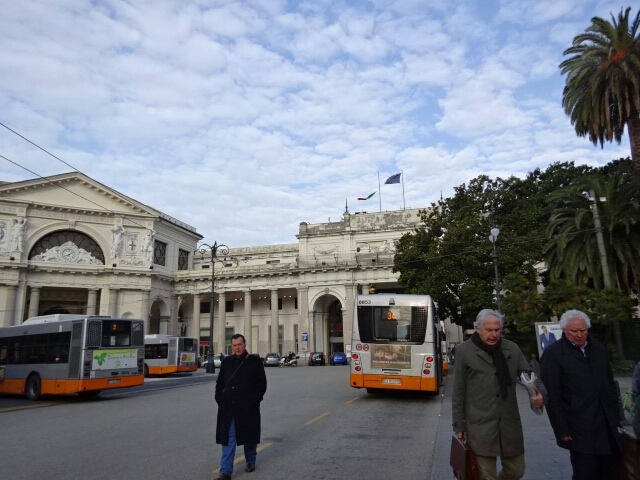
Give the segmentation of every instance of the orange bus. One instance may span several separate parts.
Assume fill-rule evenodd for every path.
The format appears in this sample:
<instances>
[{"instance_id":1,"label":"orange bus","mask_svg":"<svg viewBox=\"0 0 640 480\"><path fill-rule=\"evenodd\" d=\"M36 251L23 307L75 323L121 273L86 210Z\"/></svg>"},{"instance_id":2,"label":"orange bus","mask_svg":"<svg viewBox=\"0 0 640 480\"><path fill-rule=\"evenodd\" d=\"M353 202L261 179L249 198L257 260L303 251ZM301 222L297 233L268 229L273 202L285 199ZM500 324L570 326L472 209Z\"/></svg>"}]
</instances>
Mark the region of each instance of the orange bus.
<instances>
[{"instance_id":1,"label":"orange bus","mask_svg":"<svg viewBox=\"0 0 640 480\"><path fill-rule=\"evenodd\" d=\"M197 370L198 338L183 337L155 334L145 335L145 347L144 376L155 375L166 375L179 372L192 372Z\"/></svg>"},{"instance_id":2,"label":"orange bus","mask_svg":"<svg viewBox=\"0 0 640 480\"><path fill-rule=\"evenodd\" d=\"M429 295L392 294L373 294L371 295L358 295L355 300L353 320L350 375L350 386L357 388L365 388L369 394L385 390L423 391L437 394L443 380L443 372L441 327L437 314L435 304Z\"/></svg>"},{"instance_id":3,"label":"orange bus","mask_svg":"<svg viewBox=\"0 0 640 480\"><path fill-rule=\"evenodd\" d=\"M143 371L144 353L144 323L141 319L116 318L101 316L55 314L31 318L19 325L0 328L0 393L25 395L31 400L37 400L43 395L71 394L76 393L85 396L96 396L103 390L138 386L144 383Z\"/></svg>"}]
</instances>

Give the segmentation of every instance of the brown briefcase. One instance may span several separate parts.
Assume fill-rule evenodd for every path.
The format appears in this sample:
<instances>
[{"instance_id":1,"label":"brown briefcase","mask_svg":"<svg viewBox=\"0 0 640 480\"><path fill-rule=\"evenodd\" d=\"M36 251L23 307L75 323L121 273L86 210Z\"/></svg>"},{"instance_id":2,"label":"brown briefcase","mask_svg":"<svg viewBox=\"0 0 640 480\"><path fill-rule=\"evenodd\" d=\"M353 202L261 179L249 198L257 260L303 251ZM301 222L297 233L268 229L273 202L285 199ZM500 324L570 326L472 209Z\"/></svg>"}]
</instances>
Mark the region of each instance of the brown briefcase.
<instances>
[{"instance_id":1,"label":"brown briefcase","mask_svg":"<svg viewBox=\"0 0 640 480\"><path fill-rule=\"evenodd\" d=\"M454 433L452 438L451 447L450 462L455 478L459 480L479 480L476 460L474 452L471 449L466 443L459 439L456 433Z\"/></svg>"}]
</instances>

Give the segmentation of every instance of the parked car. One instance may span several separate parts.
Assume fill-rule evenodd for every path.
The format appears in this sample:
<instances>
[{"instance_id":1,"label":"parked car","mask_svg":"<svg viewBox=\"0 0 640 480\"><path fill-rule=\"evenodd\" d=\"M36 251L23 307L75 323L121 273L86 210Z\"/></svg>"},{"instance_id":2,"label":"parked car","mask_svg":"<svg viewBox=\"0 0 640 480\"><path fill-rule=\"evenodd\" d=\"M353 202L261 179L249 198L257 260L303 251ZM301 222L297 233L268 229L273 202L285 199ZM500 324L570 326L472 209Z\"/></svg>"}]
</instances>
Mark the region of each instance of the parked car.
<instances>
[{"instance_id":1,"label":"parked car","mask_svg":"<svg viewBox=\"0 0 640 480\"><path fill-rule=\"evenodd\" d=\"M215 355L213 358L215 368L220 368L221 366L221 359L220 355ZM202 361L201 363L201 367L206 368L206 366L209 360L206 356Z\"/></svg>"},{"instance_id":2,"label":"parked car","mask_svg":"<svg viewBox=\"0 0 640 480\"><path fill-rule=\"evenodd\" d=\"M309 358L308 366L320 365L323 366L326 364L325 359L324 353L322 352L312 352Z\"/></svg>"},{"instance_id":3,"label":"parked car","mask_svg":"<svg viewBox=\"0 0 640 480\"><path fill-rule=\"evenodd\" d=\"M265 367L268 366L277 366L279 365L280 357L279 353L267 353L264 363Z\"/></svg>"},{"instance_id":4,"label":"parked car","mask_svg":"<svg viewBox=\"0 0 640 480\"><path fill-rule=\"evenodd\" d=\"M347 365L348 363L347 357L345 353L343 352L334 352L331 356L329 361L331 366L332 365L336 365L340 364L343 365Z\"/></svg>"}]
</instances>

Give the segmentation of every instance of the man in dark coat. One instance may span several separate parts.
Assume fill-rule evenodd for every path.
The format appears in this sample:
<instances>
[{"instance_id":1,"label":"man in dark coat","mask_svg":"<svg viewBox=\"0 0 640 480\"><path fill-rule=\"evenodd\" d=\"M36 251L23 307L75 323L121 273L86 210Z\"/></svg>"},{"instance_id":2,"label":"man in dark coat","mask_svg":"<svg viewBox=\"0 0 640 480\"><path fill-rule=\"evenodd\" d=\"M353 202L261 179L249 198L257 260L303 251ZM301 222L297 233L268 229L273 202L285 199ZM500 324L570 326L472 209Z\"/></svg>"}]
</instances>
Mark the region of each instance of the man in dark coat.
<instances>
[{"instance_id":1,"label":"man in dark coat","mask_svg":"<svg viewBox=\"0 0 640 480\"><path fill-rule=\"evenodd\" d=\"M267 389L267 384L264 366L260 358L247 352L244 336L240 334L234 334L231 343L233 355L226 356L222 362L216 385L215 399L218 405L216 436L216 443L223 445L220 466L220 476L215 480L230 480L233 472L233 464L235 455L236 445L243 445L246 463L245 472L253 472L255 468L257 449L257 445L260 441L261 429L260 404Z\"/></svg>"},{"instance_id":2,"label":"man in dark coat","mask_svg":"<svg viewBox=\"0 0 640 480\"><path fill-rule=\"evenodd\" d=\"M560 322L563 334L560 340L553 343L546 348L541 357L541 376L548 392L547 412L559 447L569 449L573 473L573 480L609 480L614 470L613 455L620 450L618 426L622 420L619 416L619 400L606 348L600 343L589 337L588 331L592 322L584 312L577 310L569 310L562 315Z\"/></svg>"},{"instance_id":3,"label":"man in dark coat","mask_svg":"<svg viewBox=\"0 0 640 480\"><path fill-rule=\"evenodd\" d=\"M503 318L499 312L485 308L478 314L474 323L475 331L472 338L456 346L456 362L454 374L452 402L453 428L459 438L465 440L476 454L479 476L482 480L518 480L525 474L524 441L516 394L517 379L521 372L532 370L521 351L515 343L501 337ZM533 408L541 408L544 403L544 386L537 380L535 395L529 399ZM497 456L501 459L502 469L498 477L497 470Z\"/></svg>"}]
</instances>

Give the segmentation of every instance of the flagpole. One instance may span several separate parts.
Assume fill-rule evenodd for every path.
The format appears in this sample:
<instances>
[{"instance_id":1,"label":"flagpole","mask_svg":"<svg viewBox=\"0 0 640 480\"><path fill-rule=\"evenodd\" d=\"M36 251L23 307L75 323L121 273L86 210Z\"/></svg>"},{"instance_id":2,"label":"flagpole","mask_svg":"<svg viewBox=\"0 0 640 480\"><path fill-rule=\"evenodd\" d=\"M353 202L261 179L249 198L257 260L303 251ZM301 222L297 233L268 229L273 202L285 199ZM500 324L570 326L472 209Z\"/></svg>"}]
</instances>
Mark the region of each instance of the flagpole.
<instances>
[{"instance_id":1,"label":"flagpole","mask_svg":"<svg viewBox=\"0 0 640 480\"><path fill-rule=\"evenodd\" d=\"M379 191L379 202L380 208L379 206L380 210L379 210L381 213L381 198L380 181L379 173L378 171L378 175Z\"/></svg>"},{"instance_id":2,"label":"flagpole","mask_svg":"<svg viewBox=\"0 0 640 480\"><path fill-rule=\"evenodd\" d=\"M403 196L403 210L406 210L405 196L404 189L404 178L403 171L401 171L402 186Z\"/></svg>"}]
</instances>

